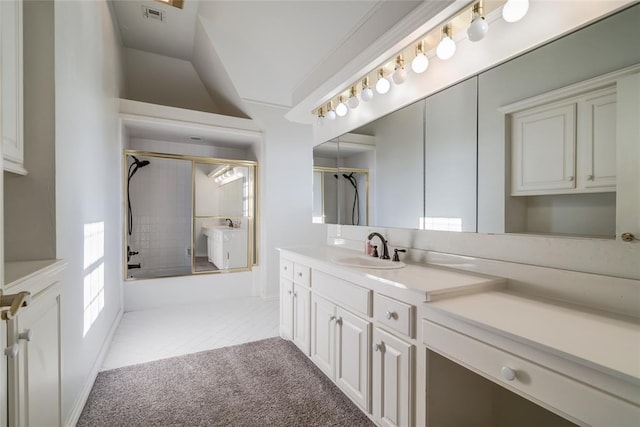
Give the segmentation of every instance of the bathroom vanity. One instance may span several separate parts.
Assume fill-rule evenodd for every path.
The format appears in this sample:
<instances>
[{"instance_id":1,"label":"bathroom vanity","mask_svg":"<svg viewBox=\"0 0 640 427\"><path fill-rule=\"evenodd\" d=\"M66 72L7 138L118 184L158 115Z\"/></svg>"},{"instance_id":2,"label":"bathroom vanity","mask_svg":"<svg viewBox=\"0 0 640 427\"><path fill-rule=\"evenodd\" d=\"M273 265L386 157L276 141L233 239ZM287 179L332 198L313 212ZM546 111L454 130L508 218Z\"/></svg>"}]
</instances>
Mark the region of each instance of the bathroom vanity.
<instances>
[{"instance_id":1,"label":"bathroom vanity","mask_svg":"<svg viewBox=\"0 0 640 427\"><path fill-rule=\"evenodd\" d=\"M427 264L395 264L391 261L369 260L359 252L334 246L310 248L281 249L280 274L281 337L292 340L359 408L381 426L498 425L546 425L635 426L640 424L640 330L638 319L638 281L429 252L422 254ZM553 282L555 293L545 291L544 281ZM531 284L540 280L540 287Z\"/></svg>"},{"instance_id":2,"label":"bathroom vanity","mask_svg":"<svg viewBox=\"0 0 640 427\"><path fill-rule=\"evenodd\" d=\"M247 268L247 230L242 228L220 227L213 227L211 228L203 228L203 232L207 237L207 251L208 261L212 263L219 269Z\"/></svg>"}]
</instances>

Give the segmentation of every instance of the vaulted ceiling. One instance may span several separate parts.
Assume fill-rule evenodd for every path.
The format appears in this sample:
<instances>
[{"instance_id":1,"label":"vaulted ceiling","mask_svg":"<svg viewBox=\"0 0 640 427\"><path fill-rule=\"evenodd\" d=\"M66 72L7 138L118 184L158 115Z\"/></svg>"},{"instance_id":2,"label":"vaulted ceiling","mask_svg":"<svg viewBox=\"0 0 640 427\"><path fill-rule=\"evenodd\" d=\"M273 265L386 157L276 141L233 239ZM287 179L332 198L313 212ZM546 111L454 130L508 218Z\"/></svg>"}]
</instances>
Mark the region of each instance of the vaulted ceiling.
<instances>
[{"instance_id":1,"label":"vaulted ceiling","mask_svg":"<svg viewBox=\"0 0 640 427\"><path fill-rule=\"evenodd\" d=\"M290 107L338 70L421 3L419 0L369 0L337 1L333 0L233 1L185 0L183 10L156 1L112 0L124 48L130 52L129 57L144 58L136 61L136 72L129 68L130 73L142 73L143 77L130 78L137 83L135 88L129 88L129 93L145 93L138 88L153 79L165 80L154 82L158 90L185 83L185 79L194 78L169 74L169 69L182 70L172 72L184 74L190 63L200 81L190 87L189 91L201 84L212 101L199 109L246 118L246 102L256 102ZM145 6L164 12L164 21L145 18L143 12ZM140 52L162 58L164 62L146 60ZM140 63L145 64L150 69L139 71ZM181 90L175 87L176 99Z\"/></svg>"}]
</instances>

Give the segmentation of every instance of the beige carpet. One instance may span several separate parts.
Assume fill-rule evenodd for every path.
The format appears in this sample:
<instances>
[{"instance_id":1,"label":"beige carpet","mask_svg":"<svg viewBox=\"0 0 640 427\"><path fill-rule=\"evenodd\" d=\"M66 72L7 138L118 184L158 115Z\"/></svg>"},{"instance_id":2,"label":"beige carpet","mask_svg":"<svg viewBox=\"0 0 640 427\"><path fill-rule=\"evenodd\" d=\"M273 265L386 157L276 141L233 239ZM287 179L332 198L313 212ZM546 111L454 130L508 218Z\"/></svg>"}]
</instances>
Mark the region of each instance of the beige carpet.
<instances>
[{"instance_id":1,"label":"beige carpet","mask_svg":"<svg viewBox=\"0 0 640 427\"><path fill-rule=\"evenodd\" d=\"M243 427L262 426L370 426L374 425L349 399L290 342L276 337L260 341L101 372L97 378L77 426L239 426Z\"/></svg>"}]
</instances>

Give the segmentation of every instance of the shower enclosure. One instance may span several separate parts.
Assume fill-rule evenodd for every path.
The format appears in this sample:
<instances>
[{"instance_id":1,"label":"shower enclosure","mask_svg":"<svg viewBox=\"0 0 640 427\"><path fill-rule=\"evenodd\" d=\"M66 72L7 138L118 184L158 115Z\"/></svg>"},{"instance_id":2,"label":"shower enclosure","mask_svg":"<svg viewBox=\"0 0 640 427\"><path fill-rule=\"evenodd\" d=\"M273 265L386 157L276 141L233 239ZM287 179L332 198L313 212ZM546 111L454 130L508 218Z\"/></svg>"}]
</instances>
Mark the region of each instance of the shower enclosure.
<instances>
[{"instance_id":1,"label":"shower enclosure","mask_svg":"<svg viewBox=\"0 0 640 427\"><path fill-rule=\"evenodd\" d=\"M255 258L255 162L190 156L182 156L129 150L125 150L125 169L127 173L125 225L125 278L136 279L246 270L254 266Z\"/></svg>"}]
</instances>

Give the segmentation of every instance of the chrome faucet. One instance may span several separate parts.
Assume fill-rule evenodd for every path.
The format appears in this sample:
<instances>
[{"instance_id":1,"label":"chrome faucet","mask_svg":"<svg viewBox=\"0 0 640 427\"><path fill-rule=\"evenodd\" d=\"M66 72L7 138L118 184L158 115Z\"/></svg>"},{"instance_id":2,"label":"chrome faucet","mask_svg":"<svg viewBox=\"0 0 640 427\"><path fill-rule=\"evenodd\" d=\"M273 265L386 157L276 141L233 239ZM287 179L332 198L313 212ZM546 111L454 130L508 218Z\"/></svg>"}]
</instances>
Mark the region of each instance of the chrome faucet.
<instances>
[{"instance_id":1,"label":"chrome faucet","mask_svg":"<svg viewBox=\"0 0 640 427\"><path fill-rule=\"evenodd\" d=\"M368 239L369 240L376 236L379 237L382 243L382 254L379 259L383 259L387 260L390 259L389 253L388 250L387 242L383 236L379 233L377 232L373 232L369 234Z\"/></svg>"},{"instance_id":2,"label":"chrome faucet","mask_svg":"<svg viewBox=\"0 0 640 427\"><path fill-rule=\"evenodd\" d=\"M234 227L234 223L233 222L230 218L226 218L225 220L228 224L229 227L232 228Z\"/></svg>"}]
</instances>

